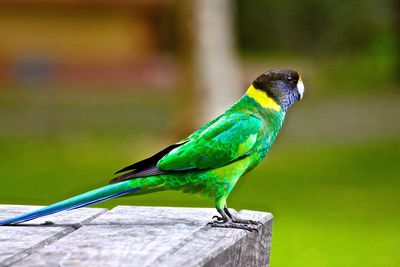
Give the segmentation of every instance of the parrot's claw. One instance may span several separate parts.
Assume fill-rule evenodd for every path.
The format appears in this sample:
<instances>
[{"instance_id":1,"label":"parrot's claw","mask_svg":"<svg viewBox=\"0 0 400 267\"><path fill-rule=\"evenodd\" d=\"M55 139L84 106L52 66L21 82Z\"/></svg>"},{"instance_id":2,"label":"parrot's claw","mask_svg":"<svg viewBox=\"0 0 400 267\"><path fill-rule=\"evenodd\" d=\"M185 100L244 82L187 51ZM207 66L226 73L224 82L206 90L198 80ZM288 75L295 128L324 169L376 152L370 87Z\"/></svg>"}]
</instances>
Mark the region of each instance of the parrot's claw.
<instances>
[{"instance_id":1,"label":"parrot's claw","mask_svg":"<svg viewBox=\"0 0 400 267\"><path fill-rule=\"evenodd\" d=\"M220 222L224 220L222 217L215 215L212 217L212 220L216 220L216 221Z\"/></svg>"},{"instance_id":2,"label":"parrot's claw","mask_svg":"<svg viewBox=\"0 0 400 267\"><path fill-rule=\"evenodd\" d=\"M257 225L262 225L264 224L258 221L255 221L246 219L242 219L235 216L236 215L231 214L227 207L225 207L224 210L225 213L233 222L243 224L250 225L254 225L259 226ZM215 216L212 218L217 217L218 219L218 216Z\"/></svg>"},{"instance_id":3,"label":"parrot's claw","mask_svg":"<svg viewBox=\"0 0 400 267\"><path fill-rule=\"evenodd\" d=\"M238 217L233 217L232 220L233 222L238 223L250 225L256 225L254 226L263 225L263 223L262 222L250 220L237 218Z\"/></svg>"},{"instance_id":4,"label":"parrot's claw","mask_svg":"<svg viewBox=\"0 0 400 267\"><path fill-rule=\"evenodd\" d=\"M216 216L215 216L212 218L217 217L217 220L212 222L208 222L210 223L206 224L212 227L227 228L232 228L245 230L250 232L254 231L259 232L254 226L255 225L248 224L238 223L231 220L225 221L220 217Z\"/></svg>"}]
</instances>

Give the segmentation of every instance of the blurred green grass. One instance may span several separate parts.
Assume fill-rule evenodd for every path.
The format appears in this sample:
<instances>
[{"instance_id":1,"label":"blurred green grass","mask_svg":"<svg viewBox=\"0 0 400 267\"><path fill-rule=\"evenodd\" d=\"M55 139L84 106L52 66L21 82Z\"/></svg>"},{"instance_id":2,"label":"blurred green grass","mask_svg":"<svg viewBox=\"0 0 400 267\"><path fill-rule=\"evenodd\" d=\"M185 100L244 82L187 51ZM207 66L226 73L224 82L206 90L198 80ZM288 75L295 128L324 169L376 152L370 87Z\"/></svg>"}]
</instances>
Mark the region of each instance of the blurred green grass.
<instances>
[{"instance_id":1,"label":"blurred green grass","mask_svg":"<svg viewBox=\"0 0 400 267\"><path fill-rule=\"evenodd\" d=\"M282 134L263 163L240 181L228 201L230 207L237 209L250 209L273 212L274 218L271 266L400 266L400 257L397 251L400 244L400 221L399 170L400 128L393 119L399 114L399 108L392 103L397 103L398 94L384 96L365 96L354 99L324 100L310 98L290 112ZM117 169L158 151L162 147L176 140L168 132L174 112L174 100L165 92L130 93L114 95L109 93L26 91L17 90L0 95L0 168L1 172L0 203L40 205L45 205L105 184ZM162 192L154 194L114 200L98 205L109 208L118 205L194 206L213 207L212 201L176 192ZM379 126L379 131L364 132ZM357 124L352 127L351 122L359 120ZM384 121L382 115L389 116Z\"/></svg>"}]
</instances>

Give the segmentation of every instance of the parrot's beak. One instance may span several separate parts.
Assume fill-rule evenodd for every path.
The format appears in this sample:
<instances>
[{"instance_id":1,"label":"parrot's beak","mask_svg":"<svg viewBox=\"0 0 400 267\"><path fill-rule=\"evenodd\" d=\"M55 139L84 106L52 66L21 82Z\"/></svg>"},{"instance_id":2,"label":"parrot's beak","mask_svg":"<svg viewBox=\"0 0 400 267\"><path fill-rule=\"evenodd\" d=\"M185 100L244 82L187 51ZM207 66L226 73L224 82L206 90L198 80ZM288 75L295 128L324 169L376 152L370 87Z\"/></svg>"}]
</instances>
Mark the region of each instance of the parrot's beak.
<instances>
[{"instance_id":1,"label":"parrot's beak","mask_svg":"<svg viewBox=\"0 0 400 267\"><path fill-rule=\"evenodd\" d=\"M303 96L304 90L304 85L302 81L301 77L300 77L297 84L297 88L299 95L299 100L301 100Z\"/></svg>"}]
</instances>

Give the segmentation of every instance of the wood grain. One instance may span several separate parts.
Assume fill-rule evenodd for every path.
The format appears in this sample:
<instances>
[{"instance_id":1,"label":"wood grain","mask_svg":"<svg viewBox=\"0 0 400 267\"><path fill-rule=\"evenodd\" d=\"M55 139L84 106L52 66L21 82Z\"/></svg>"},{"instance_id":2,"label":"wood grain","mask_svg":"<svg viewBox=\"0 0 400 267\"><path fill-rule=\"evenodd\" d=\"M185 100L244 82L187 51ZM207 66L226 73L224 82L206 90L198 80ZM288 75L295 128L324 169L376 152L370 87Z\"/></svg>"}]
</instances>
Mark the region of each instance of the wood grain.
<instances>
[{"instance_id":1,"label":"wood grain","mask_svg":"<svg viewBox=\"0 0 400 267\"><path fill-rule=\"evenodd\" d=\"M34 253L41 248L50 244L56 241L72 232L97 216L107 211L106 209L90 208L86 208L48 216L33 220L27 223L16 226L0 226L0 266L8 266ZM0 206L0 219L12 217L40 208L40 206L1 205ZM43 225L47 220L56 223L53 225Z\"/></svg>"}]
</instances>

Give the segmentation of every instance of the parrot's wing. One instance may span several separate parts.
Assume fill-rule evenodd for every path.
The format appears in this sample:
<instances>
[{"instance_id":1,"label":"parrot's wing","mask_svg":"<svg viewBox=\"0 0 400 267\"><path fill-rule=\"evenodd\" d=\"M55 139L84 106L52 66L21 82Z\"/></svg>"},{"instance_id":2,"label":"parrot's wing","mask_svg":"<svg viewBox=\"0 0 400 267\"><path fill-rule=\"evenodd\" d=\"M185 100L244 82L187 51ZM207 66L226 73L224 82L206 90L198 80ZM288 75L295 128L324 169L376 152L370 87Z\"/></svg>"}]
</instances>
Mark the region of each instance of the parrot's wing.
<instances>
[{"instance_id":1,"label":"parrot's wing","mask_svg":"<svg viewBox=\"0 0 400 267\"><path fill-rule=\"evenodd\" d=\"M198 130L193 133L188 137L184 139L177 143L171 145L165 148L159 152L150 157L125 167L119 170L114 174L124 173L122 172L132 171L136 174L142 175L143 174L160 174L152 172L161 172L161 170L157 169L156 166L159 160L169 153L172 150L190 141L191 140L195 139L204 132L208 128L223 116L223 114L217 118L209 122L204 125Z\"/></svg>"},{"instance_id":2,"label":"parrot's wing","mask_svg":"<svg viewBox=\"0 0 400 267\"><path fill-rule=\"evenodd\" d=\"M201 134L192 134L183 145L173 149L167 154L159 160L156 166L160 171L180 171L194 169L200 169L215 168L226 164L249 154L257 140L259 131L262 125L262 120L249 114L243 114L233 113L233 114L222 116L212 124L205 129L203 127Z\"/></svg>"},{"instance_id":3,"label":"parrot's wing","mask_svg":"<svg viewBox=\"0 0 400 267\"><path fill-rule=\"evenodd\" d=\"M248 114L238 114L234 114L221 116L214 120L208 123L185 139L168 147L148 158L128 166L116 172L116 174L124 172L125 173L111 180L110 183L115 183L127 180L161 174L182 171L192 169L200 169L218 167L235 160L249 153L257 139L257 134L262 123L261 120Z\"/></svg>"}]
</instances>

